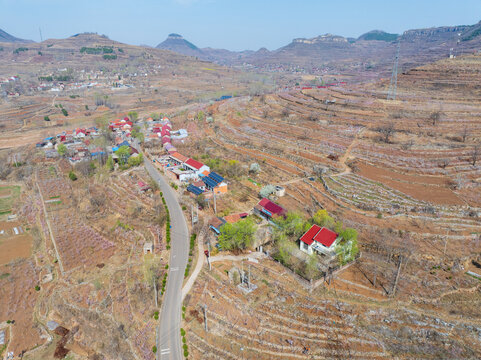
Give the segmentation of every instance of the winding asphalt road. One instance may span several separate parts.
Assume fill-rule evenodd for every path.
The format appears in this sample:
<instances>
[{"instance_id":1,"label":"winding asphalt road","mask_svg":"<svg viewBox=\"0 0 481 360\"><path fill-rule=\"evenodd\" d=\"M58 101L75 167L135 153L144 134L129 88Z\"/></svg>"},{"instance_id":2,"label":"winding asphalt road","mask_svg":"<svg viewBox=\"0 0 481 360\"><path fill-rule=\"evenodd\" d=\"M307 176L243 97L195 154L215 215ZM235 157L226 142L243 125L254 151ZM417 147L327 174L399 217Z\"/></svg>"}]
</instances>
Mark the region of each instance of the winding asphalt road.
<instances>
[{"instance_id":1,"label":"winding asphalt road","mask_svg":"<svg viewBox=\"0 0 481 360\"><path fill-rule=\"evenodd\" d=\"M158 183L163 194L170 212L171 222L171 249L169 265L169 274L167 280L167 285L163 300L160 317L160 324L158 329L157 348L157 359L162 360L167 359L182 360L183 356L180 333L181 319L182 286L184 278L184 272L188 260L189 248L189 233L186 221L181 208L179 204L175 193L149 159L144 156L144 164L146 169L152 178Z\"/></svg>"}]
</instances>

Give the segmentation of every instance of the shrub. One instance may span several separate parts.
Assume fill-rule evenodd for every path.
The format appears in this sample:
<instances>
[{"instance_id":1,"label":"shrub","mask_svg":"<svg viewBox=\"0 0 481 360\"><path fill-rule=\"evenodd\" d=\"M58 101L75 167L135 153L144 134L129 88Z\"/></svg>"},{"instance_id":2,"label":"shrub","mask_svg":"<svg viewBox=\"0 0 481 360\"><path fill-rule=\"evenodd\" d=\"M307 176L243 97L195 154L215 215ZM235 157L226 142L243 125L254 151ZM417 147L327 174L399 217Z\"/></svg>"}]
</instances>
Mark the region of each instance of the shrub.
<instances>
[{"instance_id":1,"label":"shrub","mask_svg":"<svg viewBox=\"0 0 481 360\"><path fill-rule=\"evenodd\" d=\"M185 337L186 333L184 329L182 327L180 330L182 338L183 337Z\"/></svg>"},{"instance_id":2,"label":"shrub","mask_svg":"<svg viewBox=\"0 0 481 360\"><path fill-rule=\"evenodd\" d=\"M62 108L62 114L67 117L69 115L66 109Z\"/></svg>"},{"instance_id":3,"label":"shrub","mask_svg":"<svg viewBox=\"0 0 481 360\"><path fill-rule=\"evenodd\" d=\"M154 345L152 348L152 352L155 354L157 351L157 347Z\"/></svg>"},{"instance_id":4,"label":"shrub","mask_svg":"<svg viewBox=\"0 0 481 360\"><path fill-rule=\"evenodd\" d=\"M44 116L44 121L50 121L50 120L49 116Z\"/></svg>"},{"instance_id":5,"label":"shrub","mask_svg":"<svg viewBox=\"0 0 481 360\"><path fill-rule=\"evenodd\" d=\"M71 170L71 172L70 170L68 177L69 175L70 180L75 181L77 180L77 177L75 173Z\"/></svg>"},{"instance_id":6,"label":"shrub","mask_svg":"<svg viewBox=\"0 0 481 360\"><path fill-rule=\"evenodd\" d=\"M35 288L36 291L40 291L40 286L38 285L36 285Z\"/></svg>"}]
</instances>

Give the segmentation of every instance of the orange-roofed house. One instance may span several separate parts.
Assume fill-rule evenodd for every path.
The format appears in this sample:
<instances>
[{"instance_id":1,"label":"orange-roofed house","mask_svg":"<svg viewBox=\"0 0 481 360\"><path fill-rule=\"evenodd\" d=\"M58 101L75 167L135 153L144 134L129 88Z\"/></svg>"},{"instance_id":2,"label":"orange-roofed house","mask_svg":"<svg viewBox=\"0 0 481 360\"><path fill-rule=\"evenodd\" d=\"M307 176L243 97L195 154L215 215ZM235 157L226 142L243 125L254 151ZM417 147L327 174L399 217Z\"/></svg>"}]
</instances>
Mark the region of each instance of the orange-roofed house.
<instances>
[{"instance_id":1,"label":"orange-roofed house","mask_svg":"<svg viewBox=\"0 0 481 360\"><path fill-rule=\"evenodd\" d=\"M187 161L188 159L187 157L177 152L173 152L173 153L169 155L169 157L172 161L178 165L180 165Z\"/></svg>"}]
</instances>

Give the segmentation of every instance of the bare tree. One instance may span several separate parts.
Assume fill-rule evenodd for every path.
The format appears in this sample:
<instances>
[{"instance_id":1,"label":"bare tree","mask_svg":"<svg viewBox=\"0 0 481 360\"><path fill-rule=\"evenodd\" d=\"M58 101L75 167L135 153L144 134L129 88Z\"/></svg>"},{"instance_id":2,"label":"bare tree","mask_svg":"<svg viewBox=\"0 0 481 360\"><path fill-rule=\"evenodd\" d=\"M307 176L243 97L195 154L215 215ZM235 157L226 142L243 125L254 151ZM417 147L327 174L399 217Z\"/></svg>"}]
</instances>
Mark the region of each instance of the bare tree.
<instances>
[{"instance_id":1,"label":"bare tree","mask_svg":"<svg viewBox=\"0 0 481 360\"><path fill-rule=\"evenodd\" d=\"M464 128L462 133L461 135L463 144L465 142L468 135L468 131L467 126L464 126Z\"/></svg>"},{"instance_id":2,"label":"bare tree","mask_svg":"<svg viewBox=\"0 0 481 360\"><path fill-rule=\"evenodd\" d=\"M395 131L394 124L391 122L386 125L382 127L381 127L377 130L383 135L382 140L383 141L386 143L390 143L390 139L392 135L393 135Z\"/></svg>"},{"instance_id":3,"label":"bare tree","mask_svg":"<svg viewBox=\"0 0 481 360\"><path fill-rule=\"evenodd\" d=\"M310 113L307 118L310 121L314 121L314 122L318 120L318 118L316 114L314 113Z\"/></svg>"},{"instance_id":4,"label":"bare tree","mask_svg":"<svg viewBox=\"0 0 481 360\"><path fill-rule=\"evenodd\" d=\"M439 120L441 115L442 114L438 111L431 113L430 117L429 117L432 122L432 124L434 127Z\"/></svg>"},{"instance_id":5,"label":"bare tree","mask_svg":"<svg viewBox=\"0 0 481 360\"><path fill-rule=\"evenodd\" d=\"M449 164L449 159L445 158L446 159L441 159L439 163L439 167L443 168L444 170Z\"/></svg>"},{"instance_id":6,"label":"bare tree","mask_svg":"<svg viewBox=\"0 0 481 360\"><path fill-rule=\"evenodd\" d=\"M473 166L475 166L481 154L479 146L479 144L476 144L473 149L472 153L471 154L471 162Z\"/></svg>"}]
</instances>

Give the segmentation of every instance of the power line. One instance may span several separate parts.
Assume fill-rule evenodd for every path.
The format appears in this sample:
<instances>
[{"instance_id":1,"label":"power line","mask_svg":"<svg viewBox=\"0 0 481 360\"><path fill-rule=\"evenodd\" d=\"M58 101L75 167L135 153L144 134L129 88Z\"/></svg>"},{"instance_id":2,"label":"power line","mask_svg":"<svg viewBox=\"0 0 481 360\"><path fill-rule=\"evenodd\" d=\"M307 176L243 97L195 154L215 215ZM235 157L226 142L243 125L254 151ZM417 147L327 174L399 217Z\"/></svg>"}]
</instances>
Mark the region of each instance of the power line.
<instances>
[{"instance_id":1,"label":"power line","mask_svg":"<svg viewBox=\"0 0 481 360\"><path fill-rule=\"evenodd\" d=\"M394 64L389 88L387 98L387 100L396 100L397 84L398 66L400 47L400 42L399 40L396 52Z\"/></svg>"}]
</instances>

